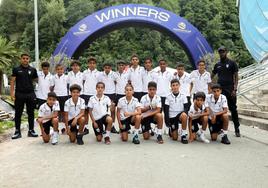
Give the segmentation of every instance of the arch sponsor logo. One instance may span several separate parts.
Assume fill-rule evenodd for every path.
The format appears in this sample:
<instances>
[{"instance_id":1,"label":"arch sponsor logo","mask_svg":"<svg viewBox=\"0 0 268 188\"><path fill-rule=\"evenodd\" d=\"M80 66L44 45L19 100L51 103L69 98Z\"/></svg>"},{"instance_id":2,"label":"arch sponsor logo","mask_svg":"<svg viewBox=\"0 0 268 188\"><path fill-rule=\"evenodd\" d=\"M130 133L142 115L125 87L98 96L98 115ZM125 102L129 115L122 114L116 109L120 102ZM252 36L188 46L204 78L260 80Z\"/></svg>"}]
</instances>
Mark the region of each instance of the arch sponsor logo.
<instances>
[{"instance_id":1,"label":"arch sponsor logo","mask_svg":"<svg viewBox=\"0 0 268 188\"><path fill-rule=\"evenodd\" d=\"M123 18L136 17L134 18L140 17L145 18L152 19L156 21L167 22L169 21L170 15L166 12L164 12L160 10L152 8L140 6L125 6L127 7L113 8L109 9L104 11L105 12L99 12L101 13L95 15L95 18L101 23L103 23L111 21L118 18Z\"/></svg>"},{"instance_id":2,"label":"arch sponsor logo","mask_svg":"<svg viewBox=\"0 0 268 188\"><path fill-rule=\"evenodd\" d=\"M187 33L191 33L191 30L188 29L186 23L182 22L180 22L178 23L176 28L173 28L174 31L183 32Z\"/></svg>"},{"instance_id":3,"label":"arch sponsor logo","mask_svg":"<svg viewBox=\"0 0 268 188\"><path fill-rule=\"evenodd\" d=\"M82 24L78 27L78 31L72 33L75 35L87 34L91 31L89 29L88 31L88 26L86 24Z\"/></svg>"}]
</instances>

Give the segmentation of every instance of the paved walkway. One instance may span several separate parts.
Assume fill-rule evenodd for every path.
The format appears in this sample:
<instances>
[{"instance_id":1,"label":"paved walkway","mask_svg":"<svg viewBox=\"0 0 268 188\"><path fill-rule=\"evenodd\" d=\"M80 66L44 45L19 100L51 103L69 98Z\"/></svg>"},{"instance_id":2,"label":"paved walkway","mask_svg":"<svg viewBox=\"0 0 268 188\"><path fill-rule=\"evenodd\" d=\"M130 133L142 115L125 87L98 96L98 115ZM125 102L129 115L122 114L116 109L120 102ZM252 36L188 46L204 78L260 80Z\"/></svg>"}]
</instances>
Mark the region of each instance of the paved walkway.
<instances>
[{"instance_id":1,"label":"paved walkway","mask_svg":"<svg viewBox=\"0 0 268 188\"><path fill-rule=\"evenodd\" d=\"M196 142L186 145L172 141L166 136L164 136L165 142L163 145L156 144L154 139L147 141L141 140L141 145L133 145L130 140L127 144L121 142L118 135L112 135L112 144L108 146L102 143L96 143L91 129L90 134L84 137L85 145L81 146L69 143L66 135L61 136L59 145L43 144L41 138L26 138L26 132L23 133L23 138L15 141L9 140L0 144L0 188L13 187L19 188L22 187L28 188L35 187L54 188L73 187L78 188L82 187L93 188L97 187L108 188L161 188L166 187L175 188L179 187L204 188L237 188L241 187L246 188L268 188L268 142L266 143L268 132L243 126L241 126L241 133L247 135L240 138L233 137L233 132L229 132L229 137L232 143L229 147L218 142L207 144Z\"/></svg>"}]
</instances>

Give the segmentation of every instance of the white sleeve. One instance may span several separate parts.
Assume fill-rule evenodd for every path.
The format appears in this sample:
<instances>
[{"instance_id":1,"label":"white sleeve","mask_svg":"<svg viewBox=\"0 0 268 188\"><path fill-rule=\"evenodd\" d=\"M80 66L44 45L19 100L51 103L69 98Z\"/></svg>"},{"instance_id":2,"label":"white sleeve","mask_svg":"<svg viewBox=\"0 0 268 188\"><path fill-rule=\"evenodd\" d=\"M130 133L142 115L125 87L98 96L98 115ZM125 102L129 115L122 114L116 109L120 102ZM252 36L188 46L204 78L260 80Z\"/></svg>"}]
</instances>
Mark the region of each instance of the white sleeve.
<instances>
[{"instance_id":1,"label":"white sleeve","mask_svg":"<svg viewBox=\"0 0 268 188\"><path fill-rule=\"evenodd\" d=\"M166 97L165 101L165 105L169 105L169 101L167 97Z\"/></svg>"},{"instance_id":2,"label":"white sleeve","mask_svg":"<svg viewBox=\"0 0 268 188\"><path fill-rule=\"evenodd\" d=\"M64 108L64 112L68 112L69 110L69 105L68 104L69 100L68 99L65 103Z\"/></svg>"},{"instance_id":3,"label":"white sleeve","mask_svg":"<svg viewBox=\"0 0 268 188\"><path fill-rule=\"evenodd\" d=\"M55 86L55 76L52 76L50 80L50 86Z\"/></svg>"},{"instance_id":4,"label":"white sleeve","mask_svg":"<svg viewBox=\"0 0 268 188\"><path fill-rule=\"evenodd\" d=\"M145 106L145 97L142 97L140 101L141 107L144 108ZM144 96L146 96L145 94Z\"/></svg>"},{"instance_id":5,"label":"white sleeve","mask_svg":"<svg viewBox=\"0 0 268 188\"><path fill-rule=\"evenodd\" d=\"M222 104L223 108L228 108L228 105L226 97L223 95L222 96Z\"/></svg>"},{"instance_id":6,"label":"white sleeve","mask_svg":"<svg viewBox=\"0 0 268 188\"><path fill-rule=\"evenodd\" d=\"M111 101L109 97L107 97L107 104L110 108L111 104Z\"/></svg>"},{"instance_id":7,"label":"white sleeve","mask_svg":"<svg viewBox=\"0 0 268 188\"><path fill-rule=\"evenodd\" d=\"M208 73L208 79L207 83L211 83L212 81L211 80L211 76L209 72Z\"/></svg>"},{"instance_id":8,"label":"white sleeve","mask_svg":"<svg viewBox=\"0 0 268 188\"><path fill-rule=\"evenodd\" d=\"M158 97L157 100L157 107L161 108L162 106L161 97Z\"/></svg>"},{"instance_id":9,"label":"white sleeve","mask_svg":"<svg viewBox=\"0 0 268 188\"><path fill-rule=\"evenodd\" d=\"M80 101L81 99L81 109L84 110L85 108L85 100L81 98Z\"/></svg>"},{"instance_id":10,"label":"white sleeve","mask_svg":"<svg viewBox=\"0 0 268 188\"><path fill-rule=\"evenodd\" d=\"M92 110L93 106L92 97L91 99L90 97L88 104L88 108L91 108Z\"/></svg>"},{"instance_id":11,"label":"white sleeve","mask_svg":"<svg viewBox=\"0 0 268 188\"><path fill-rule=\"evenodd\" d=\"M43 113L43 109L42 111L43 105L41 105L38 111L38 117L43 117L44 116Z\"/></svg>"},{"instance_id":12,"label":"white sleeve","mask_svg":"<svg viewBox=\"0 0 268 188\"><path fill-rule=\"evenodd\" d=\"M60 109L59 102L57 100L54 105L54 111L60 111Z\"/></svg>"}]
</instances>

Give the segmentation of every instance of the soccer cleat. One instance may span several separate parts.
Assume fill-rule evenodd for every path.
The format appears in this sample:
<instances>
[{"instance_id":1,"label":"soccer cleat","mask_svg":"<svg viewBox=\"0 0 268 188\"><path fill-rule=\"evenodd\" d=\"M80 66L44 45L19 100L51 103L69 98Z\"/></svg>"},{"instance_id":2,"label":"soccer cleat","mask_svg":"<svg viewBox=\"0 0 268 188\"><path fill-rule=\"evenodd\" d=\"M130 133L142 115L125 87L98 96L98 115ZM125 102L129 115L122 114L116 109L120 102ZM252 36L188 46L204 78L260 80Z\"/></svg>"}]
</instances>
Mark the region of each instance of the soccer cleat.
<instances>
[{"instance_id":1,"label":"soccer cleat","mask_svg":"<svg viewBox=\"0 0 268 188\"><path fill-rule=\"evenodd\" d=\"M201 141L205 143L210 143L210 141L205 137L204 133L200 133L202 134L198 135L198 137L200 140Z\"/></svg>"},{"instance_id":2,"label":"soccer cleat","mask_svg":"<svg viewBox=\"0 0 268 188\"><path fill-rule=\"evenodd\" d=\"M228 145L230 144L230 142L226 134L222 137L221 143Z\"/></svg>"},{"instance_id":3,"label":"soccer cleat","mask_svg":"<svg viewBox=\"0 0 268 188\"><path fill-rule=\"evenodd\" d=\"M188 144L188 141L186 135L182 135L184 136L181 136L181 143L186 144Z\"/></svg>"},{"instance_id":4,"label":"soccer cleat","mask_svg":"<svg viewBox=\"0 0 268 188\"><path fill-rule=\"evenodd\" d=\"M107 135L104 139L105 144L107 145L111 144L110 137L108 136Z\"/></svg>"},{"instance_id":5,"label":"soccer cleat","mask_svg":"<svg viewBox=\"0 0 268 188\"><path fill-rule=\"evenodd\" d=\"M111 133L118 134L119 134L119 133L114 126L112 126L111 131Z\"/></svg>"},{"instance_id":6,"label":"soccer cleat","mask_svg":"<svg viewBox=\"0 0 268 188\"><path fill-rule=\"evenodd\" d=\"M159 144L163 144L164 143L163 140L162 135L158 135L157 137L157 141Z\"/></svg>"},{"instance_id":7,"label":"soccer cleat","mask_svg":"<svg viewBox=\"0 0 268 188\"><path fill-rule=\"evenodd\" d=\"M138 136L139 135L135 135L133 138L132 142L135 144L140 144L140 142Z\"/></svg>"},{"instance_id":8,"label":"soccer cleat","mask_svg":"<svg viewBox=\"0 0 268 188\"><path fill-rule=\"evenodd\" d=\"M83 145L84 144L83 139L83 135L78 135L76 136L77 140L77 144L79 145Z\"/></svg>"},{"instance_id":9,"label":"soccer cleat","mask_svg":"<svg viewBox=\"0 0 268 188\"><path fill-rule=\"evenodd\" d=\"M10 138L15 139L21 138L21 134L20 131L16 130L14 134L14 135Z\"/></svg>"},{"instance_id":10,"label":"soccer cleat","mask_svg":"<svg viewBox=\"0 0 268 188\"><path fill-rule=\"evenodd\" d=\"M84 129L84 133L82 134L86 135L89 134L89 129L85 128Z\"/></svg>"},{"instance_id":11,"label":"soccer cleat","mask_svg":"<svg viewBox=\"0 0 268 188\"><path fill-rule=\"evenodd\" d=\"M38 134L33 130L29 130L28 133L28 137L38 137Z\"/></svg>"},{"instance_id":12,"label":"soccer cleat","mask_svg":"<svg viewBox=\"0 0 268 188\"><path fill-rule=\"evenodd\" d=\"M59 134L58 132L53 132L52 137L52 139L51 144L54 145L58 144Z\"/></svg>"}]
</instances>

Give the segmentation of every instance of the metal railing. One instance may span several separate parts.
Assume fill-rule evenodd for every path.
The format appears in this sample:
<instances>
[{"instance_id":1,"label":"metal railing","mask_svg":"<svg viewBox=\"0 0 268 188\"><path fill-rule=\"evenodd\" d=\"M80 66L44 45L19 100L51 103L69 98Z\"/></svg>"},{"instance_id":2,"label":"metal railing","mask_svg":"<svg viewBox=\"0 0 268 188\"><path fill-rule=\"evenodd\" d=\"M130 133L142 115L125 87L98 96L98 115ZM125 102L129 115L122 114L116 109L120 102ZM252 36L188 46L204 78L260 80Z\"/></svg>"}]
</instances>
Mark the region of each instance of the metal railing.
<instances>
[{"instance_id":1,"label":"metal railing","mask_svg":"<svg viewBox=\"0 0 268 188\"><path fill-rule=\"evenodd\" d=\"M249 66L244 68L240 70L239 71L239 77L242 79L249 77L258 73L263 70L264 70L268 69L268 63L264 63L262 64L255 64L249 65Z\"/></svg>"}]
</instances>

